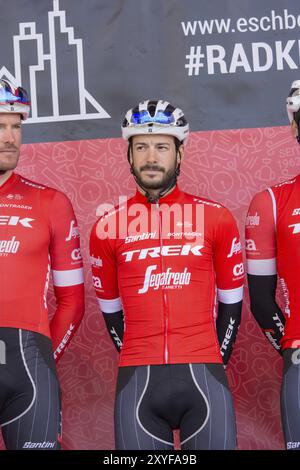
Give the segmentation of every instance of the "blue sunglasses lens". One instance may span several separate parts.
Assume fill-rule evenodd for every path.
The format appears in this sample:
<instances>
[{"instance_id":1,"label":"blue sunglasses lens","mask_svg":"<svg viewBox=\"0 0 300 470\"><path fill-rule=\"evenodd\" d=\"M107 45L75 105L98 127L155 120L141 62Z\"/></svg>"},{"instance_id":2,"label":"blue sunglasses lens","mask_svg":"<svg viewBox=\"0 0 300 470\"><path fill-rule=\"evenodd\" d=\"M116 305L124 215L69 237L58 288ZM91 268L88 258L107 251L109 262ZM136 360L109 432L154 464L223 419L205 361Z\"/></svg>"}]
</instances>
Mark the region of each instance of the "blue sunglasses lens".
<instances>
[{"instance_id":1,"label":"blue sunglasses lens","mask_svg":"<svg viewBox=\"0 0 300 470\"><path fill-rule=\"evenodd\" d=\"M174 123L174 116L170 113L161 110L156 112L155 116L151 117L147 110L145 110L140 112L132 114L131 121L132 124L141 124L139 125L150 123L165 124L170 124Z\"/></svg>"},{"instance_id":2,"label":"blue sunglasses lens","mask_svg":"<svg viewBox=\"0 0 300 470\"><path fill-rule=\"evenodd\" d=\"M16 92L16 96L12 94L10 88L7 86L0 88L0 103L21 102L19 103L25 104L29 104L29 99L26 90L20 87L17 88Z\"/></svg>"}]
</instances>

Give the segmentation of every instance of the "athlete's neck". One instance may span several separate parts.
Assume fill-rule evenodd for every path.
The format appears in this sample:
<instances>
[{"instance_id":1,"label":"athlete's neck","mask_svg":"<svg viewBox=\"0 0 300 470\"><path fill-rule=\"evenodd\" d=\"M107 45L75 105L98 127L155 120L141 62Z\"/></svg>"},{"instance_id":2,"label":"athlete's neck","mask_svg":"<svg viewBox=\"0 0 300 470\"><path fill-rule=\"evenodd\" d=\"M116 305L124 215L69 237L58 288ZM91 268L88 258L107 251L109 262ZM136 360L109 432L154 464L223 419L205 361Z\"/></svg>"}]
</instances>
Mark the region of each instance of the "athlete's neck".
<instances>
[{"instance_id":1,"label":"athlete's neck","mask_svg":"<svg viewBox=\"0 0 300 470\"><path fill-rule=\"evenodd\" d=\"M148 195L152 196L154 199L160 194L160 190L150 190L148 191ZM173 186L161 197L163 198L169 194L175 189L176 185L174 186ZM145 193L147 192L143 189L138 185L137 184L137 188L140 193L144 196L147 194Z\"/></svg>"},{"instance_id":2,"label":"athlete's neck","mask_svg":"<svg viewBox=\"0 0 300 470\"><path fill-rule=\"evenodd\" d=\"M8 171L0 171L0 187L7 181L13 172L12 170Z\"/></svg>"}]
</instances>

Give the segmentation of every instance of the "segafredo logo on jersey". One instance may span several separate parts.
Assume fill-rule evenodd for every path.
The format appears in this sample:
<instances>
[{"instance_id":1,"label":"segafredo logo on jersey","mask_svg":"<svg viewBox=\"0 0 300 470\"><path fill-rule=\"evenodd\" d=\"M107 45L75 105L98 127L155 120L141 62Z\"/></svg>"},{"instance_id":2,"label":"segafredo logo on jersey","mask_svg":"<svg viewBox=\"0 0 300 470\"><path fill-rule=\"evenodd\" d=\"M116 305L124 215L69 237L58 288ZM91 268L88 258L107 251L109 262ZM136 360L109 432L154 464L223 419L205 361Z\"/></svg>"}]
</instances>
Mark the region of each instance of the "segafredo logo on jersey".
<instances>
[{"instance_id":1,"label":"segafredo logo on jersey","mask_svg":"<svg viewBox=\"0 0 300 470\"><path fill-rule=\"evenodd\" d=\"M150 265L146 270L144 284L142 288L138 292L139 294L143 294L147 292L151 287L153 290L157 290L160 288L166 289L167 288L173 289L178 288L182 288L182 286L190 284L191 276L191 272L185 267L184 271L180 272L173 272L171 268L168 268L167 271L154 274L153 271L157 270L157 265Z\"/></svg>"},{"instance_id":2,"label":"segafredo logo on jersey","mask_svg":"<svg viewBox=\"0 0 300 470\"><path fill-rule=\"evenodd\" d=\"M0 240L0 256L6 256L9 254L13 254L17 253L20 246L20 241L16 240L16 237L14 236L9 240Z\"/></svg>"},{"instance_id":3,"label":"segafredo logo on jersey","mask_svg":"<svg viewBox=\"0 0 300 470\"><path fill-rule=\"evenodd\" d=\"M71 241L71 239L79 238L79 230L77 226L76 225L76 221L74 220L72 220L70 224L69 232L67 238L65 240L66 242Z\"/></svg>"},{"instance_id":4,"label":"segafredo logo on jersey","mask_svg":"<svg viewBox=\"0 0 300 470\"><path fill-rule=\"evenodd\" d=\"M15 226L20 225L24 227L25 228L33 228L31 224L35 219L29 218L27 217L23 218L19 216L12 216L0 215L0 225L4 225Z\"/></svg>"},{"instance_id":5,"label":"segafredo logo on jersey","mask_svg":"<svg viewBox=\"0 0 300 470\"><path fill-rule=\"evenodd\" d=\"M234 237L232 241L232 243L230 251L228 255L227 254L227 258L231 258L232 256L241 252L241 242L239 242L237 241L237 237Z\"/></svg>"},{"instance_id":6,"label":"segafredo logo on jersey","mask_svg":"<svg viewBox=\"0 0 300 470\"><path fill-rule=\"evenodd\" d=\"M133 250L122 253L123 256L125 256L125 262L131 262L134 258L140 260L146 259L147 257L154 258L158 258L161 256L186 256L191 255L198 256L202 256L201 250L203 249L204 245L169 245L164 247L159 246L141 249L139 250Z\"/></svg>"},{"instance_id":7,"label":"segafredo logo on jersey","mask_svg":"<svg viewBox=\"0 0 300 470\"><path fill-rule=\"evenodd\" d=\"M260 217L257 212L253 215L251 215L249 214L246 218L246 226L248 227L255 226L259 226L260 222Z\"/></svg>"}]
</instances>

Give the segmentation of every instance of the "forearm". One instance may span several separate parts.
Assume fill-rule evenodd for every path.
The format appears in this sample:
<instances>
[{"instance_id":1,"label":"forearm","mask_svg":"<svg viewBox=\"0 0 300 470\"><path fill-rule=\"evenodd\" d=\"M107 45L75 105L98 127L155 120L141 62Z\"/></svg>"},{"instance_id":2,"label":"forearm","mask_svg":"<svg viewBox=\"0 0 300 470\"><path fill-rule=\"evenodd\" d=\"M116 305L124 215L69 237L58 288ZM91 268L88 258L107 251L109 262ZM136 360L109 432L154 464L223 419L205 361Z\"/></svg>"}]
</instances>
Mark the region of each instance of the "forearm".
<instances>
[{"instance_id":1,"label":"forearm","mask_svg":"<svg viewBox=\"0 0 300 470\"><path fill-rule=\"evenodd\" d=\"M277 275L261 276L248 274L248 280L251 312L265 335L275 349L279 352L281 351L280 340L282 339L284 332L285 319L283 314L276 301L276 295Z\"/></svg>"},{"instance_id":2,"label":"forearm","mask_svg":"<svg viewBox=\"0 0 300 470\"><path fill-rule=\"evenodd\" d=\"M219 301L218 311L218 315L216 323L217 332L220 349L224 364L227 364L230 358L236 338L241 319L242 301L230 304L226 304Z\"/></svg>"},{"instance_id":3,"label":"forearm","mask_svg":"<svg viewBox=\"0 0 300 470\"><path fill-rule=\"evenodd\" d=\"M108 332L118 352L120 352L122 347L123 340L124 328L123 312L122 310L117 312L111 313L107 313L103 312L103 316L105 321Z\"/></svg>"}]
</instances>

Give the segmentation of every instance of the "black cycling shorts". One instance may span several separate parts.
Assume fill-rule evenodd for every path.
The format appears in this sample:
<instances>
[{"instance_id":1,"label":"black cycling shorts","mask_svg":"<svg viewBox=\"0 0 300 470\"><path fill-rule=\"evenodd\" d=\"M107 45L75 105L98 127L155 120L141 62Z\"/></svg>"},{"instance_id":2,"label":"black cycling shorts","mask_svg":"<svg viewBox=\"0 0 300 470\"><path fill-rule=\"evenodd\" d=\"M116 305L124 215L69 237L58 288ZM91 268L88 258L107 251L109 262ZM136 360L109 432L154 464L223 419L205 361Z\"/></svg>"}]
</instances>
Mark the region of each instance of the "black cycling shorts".
<instances>
[{"instance_id":1,"label":"black cycling shorts","mask_svg":"<svg viewBox=\"0 0 300 470\"><path fill-rule=\"evenodd\" d=\"M300 349L287 349L283 351L284 369L281 390L281 408L282 424L284 433L286 448L289 450L300 450Z\"/></svg>"},{"instance_id":2,"label":"black cycling shorts","mask_svg":"<svg viewBox=\"0 0 300 470\"><path fill-rule=\"evenodd\" d=\"M1 327L0 332L0 424L6 448L10 450L21 449L59 449L61 438L61 413L60 390L56 372L55 362L53 358L52 344L50 339L38 333L19 329Z\"/></svg>"},{"instance_id":3,"label":"black cycling shorts","mask_svg":"<svg viewBox=\"0 0 300 470\"><path fill-rule=\"evenodd\" d=\"M236 445L236 429L234 409L232 399L223 365L219 364L175 364L171 365L159 365L128 367L119 367L115 405L115 432L116 450L170 450L174 448L173 435L173 430L179 429L180 434L181 448L185 450L218 449L234 449Z\"/></svg>"}]
</instances>

